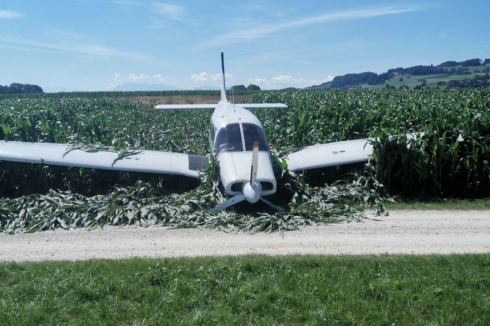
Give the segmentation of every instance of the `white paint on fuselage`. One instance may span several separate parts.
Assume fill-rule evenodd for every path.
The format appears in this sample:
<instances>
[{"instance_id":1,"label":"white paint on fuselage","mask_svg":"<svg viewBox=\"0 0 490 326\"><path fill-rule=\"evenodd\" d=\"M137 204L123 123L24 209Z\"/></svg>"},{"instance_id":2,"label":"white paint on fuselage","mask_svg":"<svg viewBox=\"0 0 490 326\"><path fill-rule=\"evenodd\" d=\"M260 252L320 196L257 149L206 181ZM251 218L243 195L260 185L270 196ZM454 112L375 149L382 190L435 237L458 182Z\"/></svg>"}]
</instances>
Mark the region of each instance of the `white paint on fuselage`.
<instances>
[{"instance_id":1,"label":"white paint on fuselage","mask_svg":"<svg viewBox=\"0 0 490 326\"><path fill-rule=\"evenodd\" d=\"M238 183L243 185L250 181L250 177L252 160L252 151L224 152L216 153L216 142L219 131L230 124L239 124L248 123L256 125L263 129L262 125L256 116L249 111L238 105L221 100L218 104L211 118L212 129L214 127L213 138L210 143L211 147L211 152L215 153L220 166L220 178L226 193L231 196L241 194L242 188L232 190L233 184ZM276 182L272 166L272 160L269 151L259 151L257 175L256 181L261 185L269 185L266 187L262 187L262 197L276 193Z\"/></svg>"},{"instance_id":2,"label":"white paint on fuselage","mask_svg":"<svg viewBox=\"0 0 490 326\"><path fill-rule=\"evenodd\" d=\"M216 107L211 119L213 124L218 131L222 128L229 124L236 123L251 123L262 127L261 123L255 115L249 111L238 105L223 101L220 101Z\"/></svg>"}]
</instances>

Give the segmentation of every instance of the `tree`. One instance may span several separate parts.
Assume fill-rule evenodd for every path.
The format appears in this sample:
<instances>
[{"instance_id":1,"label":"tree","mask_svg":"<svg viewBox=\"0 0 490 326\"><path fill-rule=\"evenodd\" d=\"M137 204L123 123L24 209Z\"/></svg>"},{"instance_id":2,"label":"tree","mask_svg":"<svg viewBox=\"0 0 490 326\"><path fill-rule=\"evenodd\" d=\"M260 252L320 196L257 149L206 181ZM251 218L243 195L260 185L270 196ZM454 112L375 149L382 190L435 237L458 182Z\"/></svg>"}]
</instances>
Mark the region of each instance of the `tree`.
<instances>
[{"instance_id":1,"label":"tree","mask_svg":"<svg viewBox=\"0 0 490 326\"><path fill-rule=\"evenodd\" d=\"M10 90L11 89L7 86L4 86L0 85L0 94L8 94Z\"/></svg>"},{"instance_id":2,"label":"tree","mask_svg":"<svg viewBox=\"0 0 490 326\"><path fill-rule=\"evenodd\" d=\"M485 65L490 64L490 59L488 58L484 60L483 65Z\"/></svg>"},{"instance_id":3,"label":"tree","mask_svg":"<svg viewBox=\"0 0 490 326\"><path fill-rule=\"evenodd\" d=\"M400 77L399 80L399 82L403 82L403 77Z\"/></svg>"},{"instance_id":4,"label":"tree","mask_svg":"<svg viewBox=\"0 0 490 326\"><path fill-rule=\"evenodd\" d=\"M231 90L238 91L243 91L247 90L245 86L243 85L235 85L231 87Z\"/></svg>"},{"instance_id":5,"label":"tree","mask_svg":"<svg viewBox=\"0 0 490 326\"><path fill-rule=\"evenodd\" d=\"M23 84L17 83L13 83L9 85L11 86L1 86L0 84L0 94L12 94L31 93L42 93L43 89L37 85Z\"/></svg>"},{"instance_id":6,"label":"tree","mask_svg":"<svg viewBox=\"0 0 490 326\"><path fill-rule=\"evenodd\" d=\"M10 85L10 89L12 89L14 93L22 93L23 87L25 85L18 83L13 83L11 84Z\"/></svg>"},{"instance_id":7,"label":"tree","mask_svg":"<svg viewBox=\"0 0 490 326\"><path fill-rule=\"evenodd\" d=\"M247 88L247 90L252 91L260 90L262 89L258 86L253 84L250 84Z\"/></svg>"},{"instance_id":8,"label":"tree","mask_svg":"<svg viewBox=\"0 0 490 326\"><path fill-rule=\"evenodd\" d=\"M447 61L442 63L441 62L440 66L443 67L447 68L454 67L458 66L458 62L454 61Z\"/></svg>"},{"instance_id":9,"label":"tree","mask_svg":"<svg viewBox=\"0 0 490 326\"><path fill-rule=\"evenodd\" d=\"M37 85L33 85L27 84L23 86L22 92L25 93L42 93L43 91L41 87Z\"/></svg>"},{"instance_id":10,"label":"tree","mask_svg":"<svg viewBox=\"0 0 490 326\"><path fill-rule=\"evenodd\" d=\"M478 58L474 58L476 59L471 59L464 61L463 61L459 63L463 66L462 67L476 66L480 66L482 64L482 60Z\"/></svg>"},{"instance_id":11,"label":"tree","mask_svg":"<svg viewBox=\"0 0 490 326\"><path fill-rule=\"evenodd\" d=\"M456 80L450 80L447 84L447 88L457 88L461 87L461 85L460 81Z\"/></svg>"}]
</instances>

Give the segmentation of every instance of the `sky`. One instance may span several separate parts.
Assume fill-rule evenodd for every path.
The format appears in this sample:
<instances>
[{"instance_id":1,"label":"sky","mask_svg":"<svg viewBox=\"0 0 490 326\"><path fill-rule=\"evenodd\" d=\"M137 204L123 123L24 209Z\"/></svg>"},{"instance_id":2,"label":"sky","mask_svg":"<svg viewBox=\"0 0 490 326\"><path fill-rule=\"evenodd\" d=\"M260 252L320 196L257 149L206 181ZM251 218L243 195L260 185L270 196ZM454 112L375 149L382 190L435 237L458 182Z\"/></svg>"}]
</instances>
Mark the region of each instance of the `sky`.
<instances>
[{"instance_id":1,"label":"sky","mask_svg":"<svg viewBox=\"0 0 490 326\"><path fill-rule=\"evenodd\" d=\"M334 0L220 1L216 0L158 1L130 0L2 0L0 4L0 85L9 85L14 82L39 85L47 92L72 91L109 91L122 84L129 83L163 84L185 89L220 85L220 53L225 52L226 86L257 84L263 89L300 88L323 83L338 75L368 71L381 73L391 68L428 64L436 65L449 60L460 61L473 58L490 59L490 0L395 1Z\"/></svg>"}]
</instances>

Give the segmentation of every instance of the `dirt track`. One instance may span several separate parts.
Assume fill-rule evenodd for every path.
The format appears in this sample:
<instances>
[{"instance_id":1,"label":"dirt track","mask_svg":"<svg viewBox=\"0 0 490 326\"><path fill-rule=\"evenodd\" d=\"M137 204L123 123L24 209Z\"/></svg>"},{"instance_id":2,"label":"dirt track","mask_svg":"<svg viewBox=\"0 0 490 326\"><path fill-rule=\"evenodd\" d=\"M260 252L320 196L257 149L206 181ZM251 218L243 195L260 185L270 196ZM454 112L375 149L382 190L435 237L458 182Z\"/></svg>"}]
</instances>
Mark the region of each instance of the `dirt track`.
<instances>
[{"instance_id":1,"label":"dirt track","mask_svg":"<svg viewBox=\"0 0 490 326\"><path fill-rule=\"evenodd\" d=\"M372 254L424 254L475 253L490 252L490 211L392 211L389 217L366 220L360 223L341 224L307 228L297 231L284 233L284 240L278 233L249 235L244 233L226 233L221 231L203 230L171 230L162 227L136 228L127 227L121 228L111 227L92 231L80 230L39 232L34 234L0 235L0 261L84 260L91 259L119 259L135 257L148 257L152 258L194 256L258 254L278 255L299 254L357 255Z\"/></svg>"}]
</instances>

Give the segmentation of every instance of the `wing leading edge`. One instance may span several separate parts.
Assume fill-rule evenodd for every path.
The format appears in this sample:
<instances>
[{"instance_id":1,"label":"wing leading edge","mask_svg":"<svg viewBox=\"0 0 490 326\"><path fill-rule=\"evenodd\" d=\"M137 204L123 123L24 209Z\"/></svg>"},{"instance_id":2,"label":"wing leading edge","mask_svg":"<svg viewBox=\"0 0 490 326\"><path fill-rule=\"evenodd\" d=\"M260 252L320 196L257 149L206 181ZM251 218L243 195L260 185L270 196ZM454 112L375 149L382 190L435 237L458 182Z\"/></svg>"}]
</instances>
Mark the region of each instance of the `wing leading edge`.
<instances>
[{"instance_id":1,"label":"wing leading edge","mask_svg":"<svg viewBox=\"0 0 490 326\"><path fill-rule=\"evenodd\" d=\"M298 151L289 154L286 158L289 171L298 171L347 164L362 162L367 161L373 152L373 147L368 139L360 139L310 146Z\"/></svg>"},{"instance_id":2,"label":"wing leading edge","mask_svg":"<svg viewBox=\"0 0 490 326\"><path fill-rule=\"evenodd\" d=\"M279 109L285 109L289 107L285 104L279 103L241 103L235 105L242 107L246 109L258 109L262 108Z\"/></svg>"},{"instance_id":3,"label":"wing leading edge","mask_svg":"<svg viewBox=\"0 0 490 326\"><path fill-rule=\"evenodd\" d=\"M179 110L192 109L215 109L217 105L218 104L165 104L163 105L157 105L156 104L155 109L164 110Z\"/></svg>"},{"instance_id":4,"label":"wing leading edge","mask_svg":"<svg viewBox=\"0 0 490 326\"><path fill-rule=\"evenodd\" d=\"M164 174L172 174L188 176L189 177L198 178L198 172L207 162L207 158L204 156L145 150L131 152L119 158L119 153L105 151L93 152L88 152L78 149L67 152L68 144L40 143L34 143L10 141L11 142L0 141L0 160L9 161L31 163L39 163L43 162L47 165L57 165L99 169Z\"/></svg>"},{"instance_id":5,"label":"wing leading edge","mask_svg":"<svg viewBox=\"0 0 490 326\"><path fill-rule=\"evenodd\" d=\"M298 151L289 154L285 159L288 165L289 171L297 171L320 168L339 165L349 164L363 162L367 162L373 153L373 147L372 142L379 140L376 138L352 140L310 146ZM406 133L407 139L415 140L424 136L424 132L418 133ZM410 149L410 143L406 146Z\"/></svg>"},{"instance_id":6,"label":"wing leading edge","mask_svg":"<svg viewBox=\"0 0 490 326\"><path fill-rule=\"evenodd\" d=\"M217 106L217 104L166 104L164 105L156 105L154 109L163 110L184 110L188 109L192 110L205 109L215 109ZM232 104L246 109L258 109L262 108L281 109L285 109L289 107L285 104L279 103L241 103L237 104Z\"/></svg>"}]
</instances>

